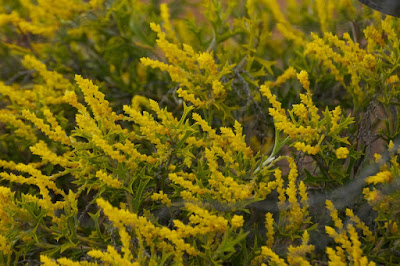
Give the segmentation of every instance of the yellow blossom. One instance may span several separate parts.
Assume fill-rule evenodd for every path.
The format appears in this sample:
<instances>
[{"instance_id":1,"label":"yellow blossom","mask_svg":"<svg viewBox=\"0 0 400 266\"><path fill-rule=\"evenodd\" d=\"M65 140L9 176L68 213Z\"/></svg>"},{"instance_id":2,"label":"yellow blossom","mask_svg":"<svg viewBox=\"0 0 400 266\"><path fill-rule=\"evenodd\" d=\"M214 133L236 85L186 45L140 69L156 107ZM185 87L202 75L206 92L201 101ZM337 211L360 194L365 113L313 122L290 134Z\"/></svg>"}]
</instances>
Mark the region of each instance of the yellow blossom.
<instances>
[{"instance_id":1,"label":"yellow blossom","mask_svg":"<svg viewBox=\"0 0 400 266\"><path fill-rule=\"evenodd\" d=\"M343 223L341 219L340 219L338 215L338 211L335 208L331 200L326 200L326 206L330 213L330 215L332 219L335 224L335 225L339 230L343 228Z\"/></svg>"},{"instance_id":2,"label":"yellow blossom","mask_svg":"<svg viewBox=\"0 0 400 266\"><path fill-rule=\"evenodd\" d=\"M209 72L210 74L214 76L218 74L218 70L214 60L212 54L207 52L203 52L202 54L201 52L197 58L197 59L200 68L205 70Z\"/></svg>"},{"instance_id":3,"label":"yellow blossom","mask_svg":"<svg viewBox=\"0 0 400 266\"><path fill-rule=\"evenodd\" d=\"M35 145L30 147L30 149L33 154L41 156L43 160L46 160L50 162L55 165L57 164L64 167L70 167L75 165L72 163L66 158L62 156L59 156L53 152L48 149L47 145L42 141L37 142Z\"/></svg>"},{"instance_id":4,"label":"yellow blossom","mask_svg":"<svg viewBox=\"0 0 400 266\"><path fill-rule=\"evenodd\" d=\"M295 104L292 106L294 114L298 117L305 120L308 118L308 111L306 107L303 103L299 104Z\"/></svg>"},{"instance_id":5,"label":"yellow blossom","mask_svg":"<svg viewBox=\"0 0 400 266\"><path fill-rule=\"evenodd\" d=\"M267 235L267 241L266 243L269 248L272 248L272 246L274 243L274 221L273 217L271 213L267 212L265 216L265 227L267 230L266 237Z\"/></svg>"},{"instance_id":6,"label":"yellow blossom","mask_svg":"<svg viewBox=\"0 0 400 266\"><path fill-rule=\"evenodd\" d=\"M373 176L371 176L365 179L365 181L369 184L373 183L375 185L379 183L386 183L390 182L393 178L393 174L389 171L383 171Z\"/></svg>"},{"instance_id":7,"label":"yellow blossom","mask_svg":"<svg viewBox=\"0 0 400 266\"><path fill-rule=\"evenodd\" d=\"M106 140L100 136L96 135L93 135L92 138L93 143L98 147L102 149L106 155L110 156L111 158L116 160L121 163L125 161L126 159L126 157L116 150L109 144L107 140Z\"/></svg>"},{"instance_id":8,"label":"yellow blossom","mask_svg":"<svg viewBox=\"0 0 400 266\"><path fill-rule=\"evenodd\" d=\"M384 82L387 84L399 83L399 81L400 81L398 76L396 75L392 75Z\"/></svg>"},{"instance_id":9,"label":"yellow blossom","mask_svg":"<svg viewBox=\"0 0 400 266\"><path fill-rule=\"evenodd\" d=\"M329 261L328 264L330 266L345 266L347 265L340 255L337 255L337 254L333 248L327 247L326 249L326 253L328 256Z\"/></svg>"},{"instance_id":10,"label":"yellow blossom","mask_svg":"<svg viewBox=\"0 0 400 266\"><path fill-rule=\"evenodd\" d=\"M169 179L176 184L177 184L187 189L192 193L195 194L200 194L198 195L204 194L207 190L197 185L193 184L193 182L188 180L186 180L181 176L179 176L175 173L170 173L169 175Z\"/></svg>"},{"instance_id":11,"label":"yellow blossom","mask_svg":"<svg viewBox=\"0 0 400 266\"><path fill-rule=\"evenodd\" d=\"M44 123L43 119L38 118L36 115L27 110L23 110L22 113L25 118L29 120L33 123L45 134L51 139L55 141L60 142L66 145L71 145L71 141L62 128L59 126L51 130L50 126Z\"/></svg>"},{"instance_id":12,"label":"yellow blossom","mask_svg":"<svg viewBox=\"0 0 400 266\"><path fill-rule=\"evenodd\" d=\"M162 204L164 204L168 206L172 205L171 204L171 200L169 199L167 194L163 194L165 193L162 191L158 192L160 193L154 193L151 195L151 199L154 200L160 200Z\"/></svg>"},{"instance_id":13,"label":"yellow blossom","mask_svg":"<svg viewBox=\"0 0 400 266\"><path fill-rule=\"evenodd\" d=\"M354 215L353 211L349 209L346 209L346 215L356 224L357 228L361 229L362 230L364 235L368 240L369 241L374 241L374 237L372 232L364 222L362 222L358 216Z\"/></svg>"},{"instance_id":14,"label":"yellow blossom","mask_svg":"<svg viewBox=\"0 0 400 266\"><path fill-rule=\"evenodd\" d=\"M184 90L181 88L180 87L177 91L178 96L184 99L185 101L190 102L195 106L198 107L203 107L206 103L206 101L203 101L197 98L196 97L194 94L190 93L186 90Z\"/></svg>"},{"instance_id":15,"label":"yellow blossom","mask_svg":"<svg viewBox=\"0 0 400 266\"><path fill-rule=\"evenodd\" d=\"M313 155L317 154L320 150L318 147L313 147L310 145L303 142L296 142L294 145L294 147L298 150L303 152L306 153Z\"/></svg>"},{"instance_id":16,"label":"yellow blossom","mask_svg":"<svg viewBox=\"0 0 400 266\"><path fill-rule=\"evenodd\" d=\"M336 152L336 157L339 159L343 159L347 158L348 154L349 154L349 150L345 147L341 147L337 149Z\"/></svg>"},{"instance_id":17,"label":"yellow blossom","mask_svg":"<svg viewBox=\"0 0 400 266\"><path fill-rule=\"evenodd\" d=\"M276 265L287 265L283 259L282 259L271 249L269 247L263 246L261 252L262 256L266 257L264 258L268 258L272 261L270 262L276 263Z\"/></svg>"},{"instance_id":18,"label":"yellow blossom","mask_svg":"<svg viewBox=\"0 0 400 266\"><path fill-rule=\"evenodd\" d=\"M310 84L308 76L308 73L306 71L302 70L298 75L297 73L297 77L301 84L302 84L303 88L307 90L308 92Z\"/></svg>"},{"instance_id":19,"label":"yellow blossom","mask_svg":"<svg viewBox=\"0 0 400 266\"><path fill-rule=\"evenodd\" d=\"M37 139L34 132L32 127L24 123L21 119L17 118L17 115L16 115L10 111L4 109L0 111L0 121L10 126L14 129L14 132L17 136L22 137L29 141L33 143L35 143Z\"/></svg>"},{"instance_id":20,"label":"yellow blossom","mask_svg":"<svg viewBox=\"0 0 400 266\"><path fill-rule=\"evenodd\" d=\"M233 228L239 228L243 226L244 221L243 216L238 215L234 215L232 218L231 223Z\"/></svg>"},{"instance_id":21,"label":"yellow blossom","mask_svg":"<svg viewBox=\"0 0 400 266\"><path fill-rule=\"evenodd\" d=\"M167 33L170 38L175 42L177 42L177 38L176 37L175 32L172 28L171 22L170 21L170 17L169 10L167 4L164 3L160 5L160 15L164 23L164 25L163 26Z\"/></svg>"},{"instance_id":22,"label":"yellow blossom","mask_svg":"<svg viewBox=\"0 0 400 266\"><path fill-rule=\"evenodd\" d=\"M103 182L108 186L114 188L121 188L122 184L122 182L115 178L114 178L111 176L100 170L96 172L96 177Z\"/></svg>"},{"instance_id":23,"label":"yellow blossom","mask_svg":"<svg viewBox=\"0 0 400 266\"><path fill-rule=\"evenodd\" d=\"M225 92L224 86L222 84L219 80L214 80L212 83L212 87L213 93L215 97L219 97L219 96L224 94Z\"/></svg>"},{"instance_id":24,"label":"yellow blossom","mask_svg":"<svg viewBox=\"0 0 400 266\"><path fill-rule=\"evenodd\" d=\"M286 200L285 191L283 187L283 183L282 174L281 170L277 168L274 173L276 181L277 187L277 191L279 195L278 198L279 200L278 207L280 207L282 208Z\"/></svg>"}]
</instances>

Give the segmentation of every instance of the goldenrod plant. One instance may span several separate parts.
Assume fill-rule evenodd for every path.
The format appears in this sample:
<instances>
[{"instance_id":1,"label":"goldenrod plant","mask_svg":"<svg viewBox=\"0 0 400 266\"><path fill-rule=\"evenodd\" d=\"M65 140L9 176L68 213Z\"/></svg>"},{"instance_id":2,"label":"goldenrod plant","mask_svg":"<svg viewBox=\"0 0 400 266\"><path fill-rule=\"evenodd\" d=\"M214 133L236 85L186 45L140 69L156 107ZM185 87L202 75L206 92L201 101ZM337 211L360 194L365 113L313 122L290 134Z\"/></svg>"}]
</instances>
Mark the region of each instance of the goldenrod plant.
<instances>
[{"instance_id":1,"label":"goldenrod plant","mask_svg":"<svg viewBox=\"0 0 400 266\"><path fill-rule=\"evenodd\" d=\"M400 144L400 75L399 19L375 11L355 0L271 0L225 1L209 0L187 1L87 0L62 1L48 0L0 0L0 218L0 265L400 265L400 168L399 164Z\"/></svg>"}]
</instances>

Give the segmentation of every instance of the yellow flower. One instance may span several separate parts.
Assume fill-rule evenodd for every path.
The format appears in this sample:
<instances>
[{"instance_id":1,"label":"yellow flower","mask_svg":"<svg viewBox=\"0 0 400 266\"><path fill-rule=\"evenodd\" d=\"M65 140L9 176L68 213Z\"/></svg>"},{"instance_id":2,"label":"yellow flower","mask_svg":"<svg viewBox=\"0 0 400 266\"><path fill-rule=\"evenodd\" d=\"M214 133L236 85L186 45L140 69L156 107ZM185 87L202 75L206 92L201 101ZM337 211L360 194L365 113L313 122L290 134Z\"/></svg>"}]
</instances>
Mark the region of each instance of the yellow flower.
<instances>
[{"instance_id":1,"label":"yellow flower","mask_svg":"<svg viewBox=\"0 0 400 266\"><path fill-rule=\"evenodd\" d=\"M264 246L262 246L261 251L261 255L266 258L268 258L272 261L270 262L276 263L276 265L287 265L285 261L278 256L273 250L268 247Z\"/></svg>"},{"instance_id":2,"label":"yellow flower","mask_svg":"<svg viewBox=\"0 0 400 266\"><path fill-rule=\"evenodd\" d=\"M373 183L375 185L379 183L386 183L390 182L393 178L393 174L389 171L383 171L373 176L371 176L365 179L365 181L369 184Z\"/></svg>"},{"instance_id":3,"label":"yellow flower","mask_svg":"<svg viewBox=\"0 0 400 266\"><path fill-rule=\"evenodd\" d=\"M106 155L110 156L111 158L116 160L121 163L125 161L126 159L126 157L119 152L120 151L114 149L113 146L110 145L107 140L103 139L102 137L97 135L93 135L92 138L93 143L98 147L102 149Z\"/></svg>"},{"instance_id":4,"label":"yellow flower","mask_svg":"<svg viewBox=\"0 0 400 266\"><path fill-rule=\"evenodd\" d=\"M399 83L399 81L400 81L398 76L396 75L392 75L384 82L387 84Z\"/></svg>"},{"instance_id":5,"label":"yellow flower","mask_svg":"<svg viewBox=\"0 0 400 266\"><path fill-rule=\"evenodd\" d=\"M72 84L60 74L54 71L49 71L46 66L46 65L34 57L30 55L25 55L25 56L22 62L23 66L29 70L35 70L39 72L40 76L42 76L45 81L47 86L55 89L64 91L71 88Z\"/></svg>"},{"instance_id":6,"label":"yellow flower","mask_svg":"<svg viewBox=\"0 0 400 266\"><path fill-rule=\"evenodd\" d=\"M163 194L165 193L162 191L158 192L160 193L154 193L151 195L151 199L154 200L160 200L162 204L164 204L168 206L172 205L171 204L171 200L169 199L167 194Z\"/></svg>"},{"instance_id":7,"label":"yellow flower","mask_svg":"<svg viewBox=\"0 0 400 266\"><path fill-rule=\"evenodd\" d=\"M308 76L308 73L306 71L302 70L298 75L297 73L297 77L301 84L302 84L303 88L307 90L308 92L310 84Z\"/></svg>"},{"instance_id":8,"label":"yellow flower","mask_svg":"<svg viewBox=\"0 0 400 266\"><path fill-rule=\"evenodd\" d=\"M206 103L206 101L203 101L197 98L196 97L194 94L190 93L186 90L184 90L181 88L180 88L176 91L177 93L177 95L185 100L185 101L190 102L195 106L198 107L203 107Z\"/></svg>"},{"instance_id":9,"label":"yellow flower","mask_svg":"<svg viewBox=\"0 0 400 266\"><path fill-rule=\"evenodd\" d=\"M232 218L231 223L233 228L239 228L243 226L244 221L243 216L238 215L234 215Z\"/></svg>"},{"instance_id":10,"label":"yellow flower","mask_svg":"<svg viewBox=\"0 0 400 266\"><path fill-rule=\"evenodd\" d=\"M46 160L55 165L57 164L66 168L76 166L76 165L72 163L66 158L62 156L59 156L53 152L49 150L48 146L43 141L39 141L38 143L33 146L30 147L31 152L36 155L42 156L42 160Z\"/></svg>"},{"instance_id":11,"label":"yellow flower","mask_svg":"<svg viewBox=\"0 0 400 266\"><path fill-rule=\"evenodd\" d=\"M294 147L298 150L303 152L306 153L313 155L317 154L320 150L318 147L313 147L310 145L303 142L296 142L294 145Z\"/></svg>"},{"instance_id":12,"label":"yellow flower","mask_svg":"<svg viewBox=\"0 0 400 266\"><path fill-rule=\"evenodd\" d=\"M212 83L212 88L214 96L215 97L219 97L219 96L224 94L225 92L224 86L222 84L219 80L214 80Z\"/></svg>"},{"instance_id":13,"label":"yellow flower","mask_svg":"<svg viewBox=\"0 0 400 266\"><path fill-rule=\"evenodd\" d=\"M272 246L274 243L274 221L273 217L271 213L267 212L265 216L265 227L267 230L266 237L267 235L267 241L266 243L269 248L272 248Z\"/></svg>"},{"instance_id":14,"label":"yellow flower","mask_svg":"<svg viewBox=\"0 0 400 266\"><path fill-rule=\"evenodd\" d=\"M379 162L381 160L382 156L383 155L375 153L374 156L375 162Z\"/></svg>"},{"instance_id":15,"label":"yellow flower","mask_svg":"<svg viewBox=\"0 0 400 266\"><path fill-rule=\"evenodd\" d=\"M328 256L329 261L328 264L330 266L344 266L348 265L346 263L341 256L336 253L335 250L329 247L326 248L326 253Z\"/></svg>"},{"instance_id":16,"label":"yellow flower","mask_svg":"<svg viewBox=\"0 0 400 266\"><path fill-rule=\"evenodd\" d=\"M331 200L326 200L326 206L330 213L330 215L335 225L339 230L343 228L343 223L341 219L340 219L338 215L338 211L335 208Z\"/></svg>"},{"instance_id":17,"label":"yellow flower","mask_svg":"<svg viewBox=\"0 0 400 266\"><path fill-rule=\"evenodd\" d=\"M115 178L114 178L111 176L100 170L96 172L96 177L103 182L108 186L114 188L121 188L122 184L122 182Z\"/></svg>"},{"instance_id":18,"label":"yellow flower","mask_svg":"<svg viewBox=\"0 0 400 266\"><path fill-rule=\"evenodd\" d=\"M292 105L293 111L296 116L302 119L306 120L308 117L308 111L306 107L303 103L299 104L296 104Z\"/></svg>"},{"instance_id":19,"label":"yellow flower","mask_svg":"<svg viewBox=\"0 0 400 266\"><path fill-rule=\"evenodd\" d=\"M175 32L172 28L172 26L170 20L170 16L168 6L168 5L164 3L160 5L160 15L164 23L163 27L164 27L169 37L175 42L177 42L177 38L176 37Z\"/></svg>"},{"instance_id":20,"label":"yellow flower","mask_svg":"<svg viewBox=\"0 0 400 266\"><path fill-rule=\"evenodd\" d=\"M337 149L336 152L336 157L339 159L343 159L347 158L348 154L349 154L349 150L345 147L341 147Z\"/></svg>"},{"instance_id":21,"label":"yellow flower","mask_svg":"<svg viewBox=\"0 0 400 266\"><path fill-rule=\"evenodd\" d=\"M388 149L389 151L393 151L394 147L394 144L392 140L390 140L388 145Z\"/></svg>"},{"instance_id":22,"label":"yellow flower","mask_svg":"<svg viewBox=\"0 0 400 266\"><path fill-rule=\"evenodd\" d=\"M276 181L277 187L277 191L279 195L278 197L279 201L278 203L278 207L283 207L283 204L284 206L286 200L285 191L283 187L283 184L284 182L282 178L282 172L281 170L277 168L274 173Z\"/></svg>"},{"instance_id":23,"label":"yellow flower","mask_svg":"<svg viewBox=\"0 0 400 266\"><path fill-rule=\"evenodd\" d=\"M201 52L197 58L197 62L199 63L199 67L209 72L211 75L216 76L218 73L217 65L216 65L213 57L211 53L205 52L202 53Z\"/></svg>"},{"instance_id":24,"label":"yellow flower","mask_svg":"<svg viewBox=\"0 0 400 266\"><path fill-rule=\"evenodd\" d=\"M364 66L369 69L374 69L376 64L376 60L374 56L372 54L368 54L364 57L363 62Z\"/></svg>"},{"instance_id":25,"label":"yellow flower","mask_svg":"<svg viewBox=\"0 0 400 266\"><path fill-rule=\"evenodd\" d=\"M38 118L35 114L32 113L28 110L24 110L23 109L22 114L26 119L31 121L33 123L45 134L51 139L55 141L60 142L66 145L71 145L71 141L69 137L68 137L63 129L59 126L58 126L52 130L51 130L50 126L44 123L43 119Z\"/></svg>"},{"instance_id":26,"label":"yellow flower","mask_svg":"<svg viewBox=\"0 0 400 266\"><path fill-rule=\"evenodd\" d=\"M335 109L330 112L331 117L331 121L332 125L330 130L333 132L339 127L338 121L340 120L342 112L340 106L336 106Z\"/></svg>"},{"instance_id":27,"label":"yellow flower","mask_svg":"<svg viewBox=\"0 0 400 266\"><path fill-rule=\"evenodd\" d=\"M185 180L183 177L179 176L175 173L170 173L169 175L169 179L174 183L179 185L187 189L192 193L195 194L200 194L198 195L204 194L207 190L203 188L200 188L200 186L193 184L193 181Z\"/></svg>"},{"instance_id":28,"label":"yellow flower","mask_svg":"<svg viewBox=\"0 0 400 266\"><path fill-rule=\"evenodd\" d=\"M40 262L44 264L42 265L49 266L59 266L55 261L44 255L40 255Z\"/></svg>"},{"instance_id":29,"label":"yellow flower","mask_svg":"<svg viewBox=\"0 0 400 266\"><path fill-rule=\"evenodd\" d=\"M0 111L0 121L7 124L8 125L15 129L14 131L17 136L22 137L31 142L34 143L38 140L37 139L34 132L32 127L31 126L26 124L14 114L10 111L4 109Z\"/></svg>"},{"instance_id":30,"label":"yellow flower","mask_svg":"<svg viewBox=\"0 0 400 266\"><path fill-rule=\"evenodd\" d=\"M327 31L328 23L329 22L327 18L328 17L327 10L327 4L325 0L316 0L315 4L321 28L322 33Z\"/></svg>"},{"instance_id":31,"label":"yellow flower","mask_svg":"<svg viewBox=\"0 0 400 266\"><path fill-rule=\"evenodd\" d=\"M278 86L284 83L288 80L296 77L297 75L297 74L294 68L290 66L290 67L285 70L284 73L279 76L278 77L276 81L276 82L273 83L274 86Z\"/></svg>"},{"instance_id":32,"label":"yellow flower","mask_svg":"<svg viewBox=\"0 0 400 266\"><path fill-rule=\"evenodd\" d=\"M367 47L367 51L369 52L373 52L377 44L381 46L383 46L385 42L382 37L382 32L374 27L374 25L370 25L366 27L363 32L366 38L368 43Z\"/></svg>"},{"instance_id":33,"label":"yellow flower","mask_svg":"<svg viewBox=\"0 0 400 266\"><path fill-rule=\"evenodd\" d=\"M356 224L357 228L361 229L362 230L364 235L368 240L369 241L374 241L374 237L372 232L365 223L360 220L360 218L355 215L354 214L352 210L348 209L346 209L346 214L350 219L352 221Z\"/></svg>"}]
</instances>

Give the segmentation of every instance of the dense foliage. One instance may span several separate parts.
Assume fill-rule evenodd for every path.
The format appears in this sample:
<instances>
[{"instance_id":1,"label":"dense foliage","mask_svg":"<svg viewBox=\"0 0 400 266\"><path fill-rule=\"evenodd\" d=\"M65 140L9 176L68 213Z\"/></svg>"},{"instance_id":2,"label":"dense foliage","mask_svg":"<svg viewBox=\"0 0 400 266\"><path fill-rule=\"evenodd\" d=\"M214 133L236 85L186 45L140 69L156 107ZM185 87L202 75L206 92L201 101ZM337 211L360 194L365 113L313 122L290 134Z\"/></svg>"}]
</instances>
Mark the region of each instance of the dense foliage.
<instances>
[{"instance_id":1,"label":"dense foliage","mask_svg":"<svg viewBox=\"0 0 400 266\"><path fill-rule=\"evenodd\" d=\"M265 0L231 1L203 0L195 1L177 0L169 2L129 0L0 0L0 242L0 265L11 265L173 265L400 265L400 163L400 103L400 20L382 14L351 0Z\"/></svg>"}]
</instances>

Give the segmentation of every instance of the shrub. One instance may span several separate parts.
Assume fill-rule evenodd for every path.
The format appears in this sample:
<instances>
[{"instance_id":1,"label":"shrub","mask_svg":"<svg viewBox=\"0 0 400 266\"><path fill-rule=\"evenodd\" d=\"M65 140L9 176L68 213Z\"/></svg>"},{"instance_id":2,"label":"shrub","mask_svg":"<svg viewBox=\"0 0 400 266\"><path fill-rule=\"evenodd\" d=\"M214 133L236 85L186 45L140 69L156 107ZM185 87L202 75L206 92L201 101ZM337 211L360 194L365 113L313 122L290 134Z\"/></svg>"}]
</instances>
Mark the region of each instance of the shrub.
<instances>
[{"instance_id":1,"label":"shrub","mask_svg":"<svg viewBox=\"0 0 400 266\"><path fill-rule=\"evenodd\" d=\"M52 265L162 265L166 264L201 265L307 265L311 264L346 265L400 264L399 133L399 36L400 24L398 19L375 12L355 1L289 0L282 3L275 0L253 1L170 1L168 5L152 1L105 0L43 1L20 0L11 2L0 0L1 61L0 158L0 263L7 265L18 263Z\"/></svg>"}]
</instances>

